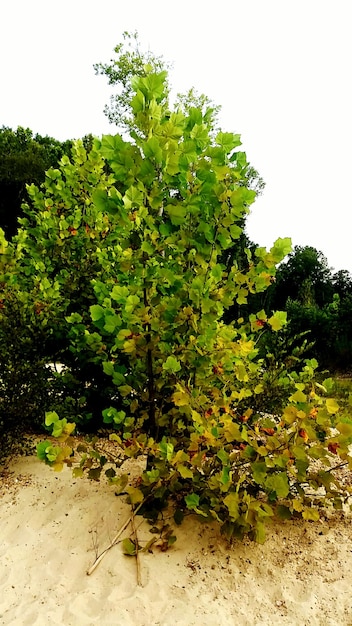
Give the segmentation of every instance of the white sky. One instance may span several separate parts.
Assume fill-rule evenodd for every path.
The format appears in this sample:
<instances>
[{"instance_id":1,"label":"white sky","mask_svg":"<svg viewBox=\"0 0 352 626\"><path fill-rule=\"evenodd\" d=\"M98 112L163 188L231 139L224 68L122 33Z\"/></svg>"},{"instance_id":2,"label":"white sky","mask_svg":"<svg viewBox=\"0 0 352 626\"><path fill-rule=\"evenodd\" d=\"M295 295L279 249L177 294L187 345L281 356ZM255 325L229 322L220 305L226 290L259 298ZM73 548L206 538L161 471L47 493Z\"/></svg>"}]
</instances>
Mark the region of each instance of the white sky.
<instances>
[{"instance_id":1,"label":"white sky","mask_svg":"<svg viewBox=\"0 0 352 626\"><path fill-rule=\"evenodd\" d=\"M176 91L184 91L193 86L222 106L221 123L223 130L241 133L243 145L249 160L267 182L264 194L253 206L246 225L250 239L269 248L277 237L291 236L294 245L312 245L323 252L334 270L346 269L352 272L352 238L351 199L352 96L351 75L352 49L352 0L223 0L208 3L204 0L135 0L131 2L116 0L3 0L0 9L1 32L0 45L1 92L0 99L0 124L16 129L18 125L31 128L35 132L62 140L90 133L97 135L115 132L102 112L111 92L104 77L95 76L92 63L109 61L124 31L138 31L142 44L172 63L171 81Z\"/></svg>"}]
</instances>

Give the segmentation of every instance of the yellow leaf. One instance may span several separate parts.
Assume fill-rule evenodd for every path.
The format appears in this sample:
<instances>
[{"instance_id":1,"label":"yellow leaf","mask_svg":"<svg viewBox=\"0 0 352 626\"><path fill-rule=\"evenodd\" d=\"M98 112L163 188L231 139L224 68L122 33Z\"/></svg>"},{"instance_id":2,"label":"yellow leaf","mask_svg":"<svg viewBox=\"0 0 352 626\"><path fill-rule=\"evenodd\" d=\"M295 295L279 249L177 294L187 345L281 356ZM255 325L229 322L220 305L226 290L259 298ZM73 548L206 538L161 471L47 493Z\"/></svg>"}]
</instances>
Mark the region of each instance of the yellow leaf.
<instances>
[{"instance_id":1,"label":"yellow leaf","mask_svg":"<svg viewBox=\"0 0 352 626\"><path fill-rule=\"evenodd\" d=\"M180 473L181 477L185 479L188 478L193 478L193 474L192 470L187 467L183 465L179 465L177 468L178 472Z\"/></svg>"},{"instance_id":2,"label":"yellow leaf","mask_svg":"<svg viewBox=\"0 0 352 626\"><path fill-rule=\"evenodd\" d=\"M123 345L123 351L128 354L135 352L136 348L135 340L133 339L128 339L130 340L126 340Z\"/></svg>"},{"instance_id":3,"label":"yellow leaf","mask_svg":"<svg viewBox=\"0 0 352 626\"><path fill-rule=\"evenodd\" d=\"M120 385L118 388L119 392L122 397L125 397L131 393L132 389L132 387L131 386L126 384L127 385Z\"/></svg>"},{"instance_id":4,"label":"yellow leaf","mask_svg":"<svg viewBox=\"0 0 352 626\"><path fill-rule=\"evenodd\" d=\"M63 431L65 434L66 435L70 435L74 430L76 426L76 424L74 423L67 423L64 427Z\"/></svg>"},{"instance_id":5,"label":"yellow leaf","mask_svg":"<svg viewBox=\"0 0 352 626\"><path fill-rule=\"evenodd\" d=\"M182 463L186 461L189 461L189 455L187 454L182 450L178 450L178 451L171 461L172 465L177 465L178 463Z\"/></svg>"},{"instance_id":6,"label":"yellow leaf","mask_svg":"<svg viewBox=\"0 0 352 626\"><path fill-rule=\"evenodd\" d=\"M297 418L297 409L293 406L289 406L284 409L283 416L283 420L288 424L292 424Z\"/></svg>"},{"instance_id":7,"label":"yellow leaf","mask_svg":"<svg viewBox=\"0 0 352 626\"><path fill-rule=\"evenodd\" d=\"M338 412L339 408L340 408L335 399L331 398L327 398L329 399L326 399L326 406L327 410L330 414L334 414Z\"/></svg>"},{"instance_id":8,"label":"yellow leaf","mask_svg":"<svg viewBox=\"0 0 352 626\"><path fill-rule=\"evenodd\" d=\"M189 403L189 395L182 391L175 391L172 396L172 400L176 406L187 406Z\"/></svg>"},{"instance_id":9,"label":"yellow leaf","mask_svg":"<svg viewBox=\"0 0 352 626\"><path fill-rule=\"evenodd\" d=\"M141 490L137 488L131 487L127 487L126 490L129 496L130 502L132 505L137 504L143 501L144 500L144 496Z\"/></svg>"},{"instance_id":10,"label":"yellow leaf","mask_svg":"<svg viewBox=\"0 0 352 626\"><path fill-rule=\"evenodd\" d=\"M58 472L62 471L63 467L63 463L61 462L56 462L54 463L53 463L52 467L54 471Z\"/></svg>"},{"instance_id":11,"label":"yellow leaf","mask_svg":"<svg viewBox=\"0 0 352 626\"><path fill-rule=\"evenodd\" d=\"M302 391L298 390L288 399L293 402L302 403L307 401L307 397Z\"/></svg>"},{"instance_id":12,"label":"yellow leaf","mask_svg":"<svg viewBox=\"0 0 352 626\"><path fill-rule=\"evenodd\" d=\"M111 441L115 441L119 444L123 443L122 442L121 437L116 434L117 433L113 433L109 435L109 440Z\"/></svg>"},{"instance_id":13,"label":"yellow leaf","mask_svg":"<svg viewBox=\"0 0 352 626\"><path fill-rule=\"evenodd\" d=\"M352 436L352 424L350 423L343 423L341 422L336 425L337 431L338 429L340 433L345 436L348 437Z\"/></svg>"},{"instance_id":14,"label":"yellow leaf","mask_svg":"<svg viewBox=\"0 0 352 626\"><path fill-rule=\"evenodd\" d=\"M268 321L273 331L278 331L286 324L287 320L287 312L278 311L273 314L274 315L269 318Z\"/></svg>"},{"instance_id":15,"label":"yellow leaf","mask_svg":"<svg viewBox=\"0 0 352 626\"><path fill-rule=\"evenodd\" d=\"M202 417L197 411L193 410L192 410L191 414L192 416L192 420L196 423L201 424L203 423L203 419Z\"/></svg>"},{"instance_id":16,"label":"yellow leaf","mask_svg":"<svg viewBox=\"0 0 352 626\"><path fill-rule=\"evenodd\" d=\"M305 508L302 514L303 519L311 521L317 521L321 518L320 517L318 510L311 508Z\"/></svg>"},{"instance_id":17,"label":"yellow leaf","mask_svg":"<svg viewBox=\"0 0 352 626\"><path fill-rule=\"evenodd\" d=\"M117 337L117 339L120 341L126 339L126 337L130 337L132 333L131 330L127 329L122 329L118 332Z\"/></svg>"}]
</instances>

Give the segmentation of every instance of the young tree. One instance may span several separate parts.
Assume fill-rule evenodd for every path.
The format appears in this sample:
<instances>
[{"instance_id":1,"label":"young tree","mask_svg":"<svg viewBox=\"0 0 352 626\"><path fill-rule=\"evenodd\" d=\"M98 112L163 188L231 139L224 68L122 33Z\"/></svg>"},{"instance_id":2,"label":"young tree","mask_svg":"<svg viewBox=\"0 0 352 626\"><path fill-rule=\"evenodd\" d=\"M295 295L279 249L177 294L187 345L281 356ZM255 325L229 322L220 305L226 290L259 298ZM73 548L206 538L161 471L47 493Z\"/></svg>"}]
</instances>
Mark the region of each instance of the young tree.
<instances>
[{"instance_id":1,"label":"young tree","mask_svg":"<svg viewBox=\"0 0 352 626\"><path fill-rule=\"evenodd\" d=\"M112 216L116 242L100 249L102 264L114 269L107 282L101 277L93 283L97 300L89 309L97 330L96 345L105 373L112 377L124 409L106 408L103 412L105 423L117 430L113 437L120 447L115 467L121 467L121 456L145 455L149 459L138 488L127 484L128 478L112 467L106 472L117 490L129 492L130 502L157 511L172 500L176 506L175 521L180 522L185 512L194 512L209 520L217 520L227 537L252 533L260 542L264 537L264 521L276 513L285 516L300 514L307 520L319 518L317 506L328 498L337 504L344 496L333 470L335 455L350 463L347 447L352 425L339 421L339 408L333 399L321 396L313 378L316 362L305 362L302 371L288 381L290 389L275 416L250 407L264 391L262 363L258 358L257 339L266 327L274 332L284 326L286 315L278 311L269 317L263 310L227 325L222 320L224 312L235 302L245 304L249 293L261 292L271 284L276 266L290 250L290 240L280 238L268 252L262 247L248 254L248 268L241 270L235 262L230 268L220 260L242 233L242 221L256 194L244 184L248 165L238 135L219 131L214 135L211 123L202 109L192 106L185 113L169 104L167 74L145 66L143 74L132 78L130 106L130 140L119 136L104 136L95 146L112 173L110 185L93 193L94 206ZM64 443L59 447L46 440L37 447L39 456L59 469L64 461L73 466L71 427L55 413L49 413L46 420ZM78 459L77 476L86 470L92 478L98 478L106 462L105 456L85 448L83 457ZM79 313L70 317L73 326L88 337L90 333ZM322 491L312 496L303 486ZM323 470L313 465L316 459L322 460ZM327 380L324 394L330 394Z\"/></svg>"}]
</instances>

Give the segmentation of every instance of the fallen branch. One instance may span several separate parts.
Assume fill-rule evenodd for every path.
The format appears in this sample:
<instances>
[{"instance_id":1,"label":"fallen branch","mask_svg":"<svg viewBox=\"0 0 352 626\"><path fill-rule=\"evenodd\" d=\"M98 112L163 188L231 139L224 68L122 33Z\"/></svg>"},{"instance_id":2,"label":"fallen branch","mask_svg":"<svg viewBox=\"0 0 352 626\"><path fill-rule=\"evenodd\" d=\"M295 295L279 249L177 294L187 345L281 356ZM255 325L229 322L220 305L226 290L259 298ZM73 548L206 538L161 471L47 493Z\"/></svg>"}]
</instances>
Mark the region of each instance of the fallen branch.
<instances>
[{"instance_id":1,"label":"fallen branch","mask_svg":"<svg viewBox=\"0 0 352 626\"><path fill-rule=\"evenodd\" d=\"M140 564L139 549L137 532L135 524L135 514L136 510L132 509L133 510L131 518L131 525L134 539L135 547L136 566L137 570L137 585L142 587L141 572Z\"/></svg>"},{"instance_id":2,"label":"fallen branch","mask_svg":"<svg viewBox=\"0 0 352 626\"><path fill-rule=\"evenodd\" d=\"M104 557L109 550L116 545L121 535L131 522L135 515L144 503L143 501L133 512L125 522L119 530L112 541L107 547L96 559L91 567L87 571L87 575L89 576L93 573Z\"/></svg>"}]
</instances>

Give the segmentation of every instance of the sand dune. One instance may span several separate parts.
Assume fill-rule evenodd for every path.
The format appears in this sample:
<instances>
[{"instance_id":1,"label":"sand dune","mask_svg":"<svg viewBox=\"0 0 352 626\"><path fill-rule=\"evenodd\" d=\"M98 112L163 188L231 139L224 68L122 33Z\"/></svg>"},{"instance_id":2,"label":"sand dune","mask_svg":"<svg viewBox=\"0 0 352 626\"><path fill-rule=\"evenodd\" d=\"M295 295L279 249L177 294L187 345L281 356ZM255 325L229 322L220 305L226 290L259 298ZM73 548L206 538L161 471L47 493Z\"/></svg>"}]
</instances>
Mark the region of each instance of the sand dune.
<instances>
[{"instance_id":1,"label":"sand dune","mask_svg":"<svg viewBox=\"0 0 352 626\"><path fill-rule=\"evenodd\" d=\"M140 553L142 587L137 585L135 558L124 556L119 544L112 548L91 576L86 574L97 553L106 547L130 513L129 507L107 484L72 478L69 469L57 474L33 457L22 457L14 460L0 480L1 539L0 544L0 622L1 626L146 626L264 626L269 625L352 626L352 564L351 519L335 514L317 523L289 521L268 528L268 539L264 546L247 541L228 547L219 535L216 527L202 524L193 518L188 518L176 532L178 540L168 552L162 552L156 547L152 553ZM151 537L149 526L144 521L137 531L141 542Z\"/></svg>"}]
</instances>

